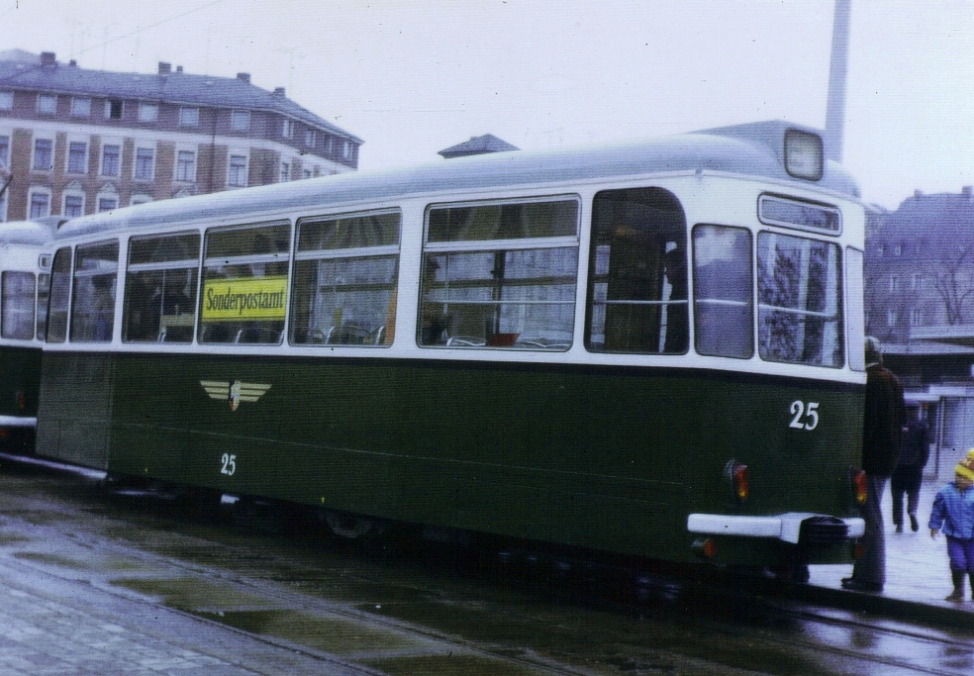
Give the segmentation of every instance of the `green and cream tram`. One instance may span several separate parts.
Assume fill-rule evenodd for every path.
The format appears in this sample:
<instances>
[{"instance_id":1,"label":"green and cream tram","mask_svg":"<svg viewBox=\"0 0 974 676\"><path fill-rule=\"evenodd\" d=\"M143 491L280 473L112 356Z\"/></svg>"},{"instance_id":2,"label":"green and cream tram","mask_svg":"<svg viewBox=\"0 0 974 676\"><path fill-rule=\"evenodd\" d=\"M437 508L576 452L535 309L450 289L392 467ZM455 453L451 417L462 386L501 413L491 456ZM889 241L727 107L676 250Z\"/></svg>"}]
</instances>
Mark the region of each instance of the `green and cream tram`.
<instances>
[{"instance_id":1,"label":"green and cream tram","mask_svg":"<svg viewBox=\"0 0 974 676\"><path fill-rule=\"evenodd\" d=\"M863 526L856 504L863 390L862 255L865 213L855 184L841 168L823 160L821 136L810 129L770 121L614 147L546 153L516 152L453 160L409 170L345 175L162 202L72 220L61 228L50 248L52 263L37 445L39 454L127 476L321 508L341 533L373 521L468 531L663 560L755 565L848 561Z\"/></svg>"},{"instance_id":2,"label":"green and cream tram","mask_svg":"<svg viewBox=\"0 0 974 676\"><path fill-rule=\"evenodd\" d=\"M0 450L18 453L29 453L33 451L40 378L44 307L38 313L38 304L44 302L44 298L38 296L38 290L46 288L47 282L41 267L41 249L51 241L58 219L48 219L44 221L17 221L0 223Z\"/></svg>"}]
</instances>

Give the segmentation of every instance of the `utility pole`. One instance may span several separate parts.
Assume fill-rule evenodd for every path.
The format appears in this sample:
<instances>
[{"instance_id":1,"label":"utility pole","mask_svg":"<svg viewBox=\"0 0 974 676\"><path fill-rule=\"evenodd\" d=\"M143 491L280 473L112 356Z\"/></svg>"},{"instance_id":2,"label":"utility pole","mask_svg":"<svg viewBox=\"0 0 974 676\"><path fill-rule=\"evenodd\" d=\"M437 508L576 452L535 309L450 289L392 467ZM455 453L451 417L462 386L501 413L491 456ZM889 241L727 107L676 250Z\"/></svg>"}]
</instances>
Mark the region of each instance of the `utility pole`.
<instances>
[{"instance_id":1,"label":"utility pole","mask_svg":"<svg viewBox=\"0 0 974 676\"><path fill-rule=\"evenodd\" d=\"M848 63L848 52L851 0L835 0L834 18L825 130L825 151L827 159L842 162Z\"/></svg>"}]
</instances>

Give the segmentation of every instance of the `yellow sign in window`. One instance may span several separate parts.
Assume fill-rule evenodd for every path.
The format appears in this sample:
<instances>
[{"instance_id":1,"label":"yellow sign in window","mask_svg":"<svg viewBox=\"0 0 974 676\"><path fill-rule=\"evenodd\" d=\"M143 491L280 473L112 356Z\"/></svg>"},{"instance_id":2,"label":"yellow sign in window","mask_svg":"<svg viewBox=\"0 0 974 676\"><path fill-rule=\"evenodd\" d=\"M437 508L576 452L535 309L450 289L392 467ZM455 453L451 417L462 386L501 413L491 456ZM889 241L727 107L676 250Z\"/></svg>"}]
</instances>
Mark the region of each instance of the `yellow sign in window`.
<instances>
[{"instance_id":1,"label":"yellow sign in window","mask_svg":"<svg viewBox=\"0 0 974 676\"><path fill-rule=\"evenodd\" d=\"M210 280L205 283L202 312L202 322L215 321L283 319L285 315L287 280L287 276L274 276L274 277Z\"/></svg>"}]
</instances>

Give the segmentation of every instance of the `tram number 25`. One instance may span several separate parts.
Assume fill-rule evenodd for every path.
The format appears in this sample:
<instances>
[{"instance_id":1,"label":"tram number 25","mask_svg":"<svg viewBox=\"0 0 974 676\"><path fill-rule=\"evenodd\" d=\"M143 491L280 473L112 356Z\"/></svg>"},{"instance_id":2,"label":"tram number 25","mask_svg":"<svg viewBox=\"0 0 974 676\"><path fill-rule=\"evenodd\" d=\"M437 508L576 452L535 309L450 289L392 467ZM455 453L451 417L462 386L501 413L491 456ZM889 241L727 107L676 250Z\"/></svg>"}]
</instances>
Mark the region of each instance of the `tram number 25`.
<instances>
[{"instance_id":1,"label":"tram number 25","mask_svg":"<svg viewBox=\"0 0 974 676\"><path fill-rule=\"evenodd\" d=\"M223 453L221 461L222 463L221 474L231 476L235 473L236 467L236 454L229 454Z\"/></svg>"},{"instance_id":2,"label":"tram number 25","mask_svg":"<svg viewBox=\"0 0 974 676\"><path fill-rule=\"evenodd\" d=\"M793 429L797 429L807 431L811 431L815 429L819 422L819 402L810 402L806 403L797 399L790 404L790 413L792 417L789 427Z\"/></svg>"}]
</instances>

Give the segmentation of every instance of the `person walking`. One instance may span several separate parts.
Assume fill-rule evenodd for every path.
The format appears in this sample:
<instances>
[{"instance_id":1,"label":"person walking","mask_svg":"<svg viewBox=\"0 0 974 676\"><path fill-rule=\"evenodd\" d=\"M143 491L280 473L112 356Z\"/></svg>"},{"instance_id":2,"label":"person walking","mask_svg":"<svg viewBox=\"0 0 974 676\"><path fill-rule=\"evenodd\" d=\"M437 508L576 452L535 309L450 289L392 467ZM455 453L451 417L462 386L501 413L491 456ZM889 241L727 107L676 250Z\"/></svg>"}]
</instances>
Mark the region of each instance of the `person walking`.
<instances>
[{"instance_id":1,"label":"person walking","mask_svg":"<svg viewBox=\"0 0 974 676\"><path fill-rule=\"evenodd\" d=\"M862 467L866 475L867 498L860 511L865 522L865 531L861 541L863 553L854 564L852 577L842 579L842 587L849 590L876 593L882 591L885 583L885 537L881 505L882 496L888 481L896 466L906 414L902 387L895 375L882 365L881 345L876 338L867 337L865 346L866 378L862 456Z\"/></svg>"},{"instance_id":2,"label":"person walking","mask_svg":"<svg viewBox=\"0 0 974 676\"><path fill-rule=\"evenodd\" d=\"M909 407L908 412L908 421L904 430L898 462L891 479L892 503L892 514L897 533L903 533L903 499L905 493L907 500L907 512L913 533L919 531L919 524L916 516L923 470L929 457L928 426L921 413L920 407Z\"/></svg>"},{"instance_id":3,"label":"person walking","mask_svg":"<svg viewBox=\"0 0 974 676\"><path fill-rule=\"evenodd\" d=\"M936 538L938 532L942 530L947 539L947 548L954 591L944 600L957 602L964 599L964 577L966 572L969 578L974 599L974 449L971 449L955 468L955 476L954 481L943 486L935 496L929 524L931 538Z\"/></svg>"}]
</instances>

